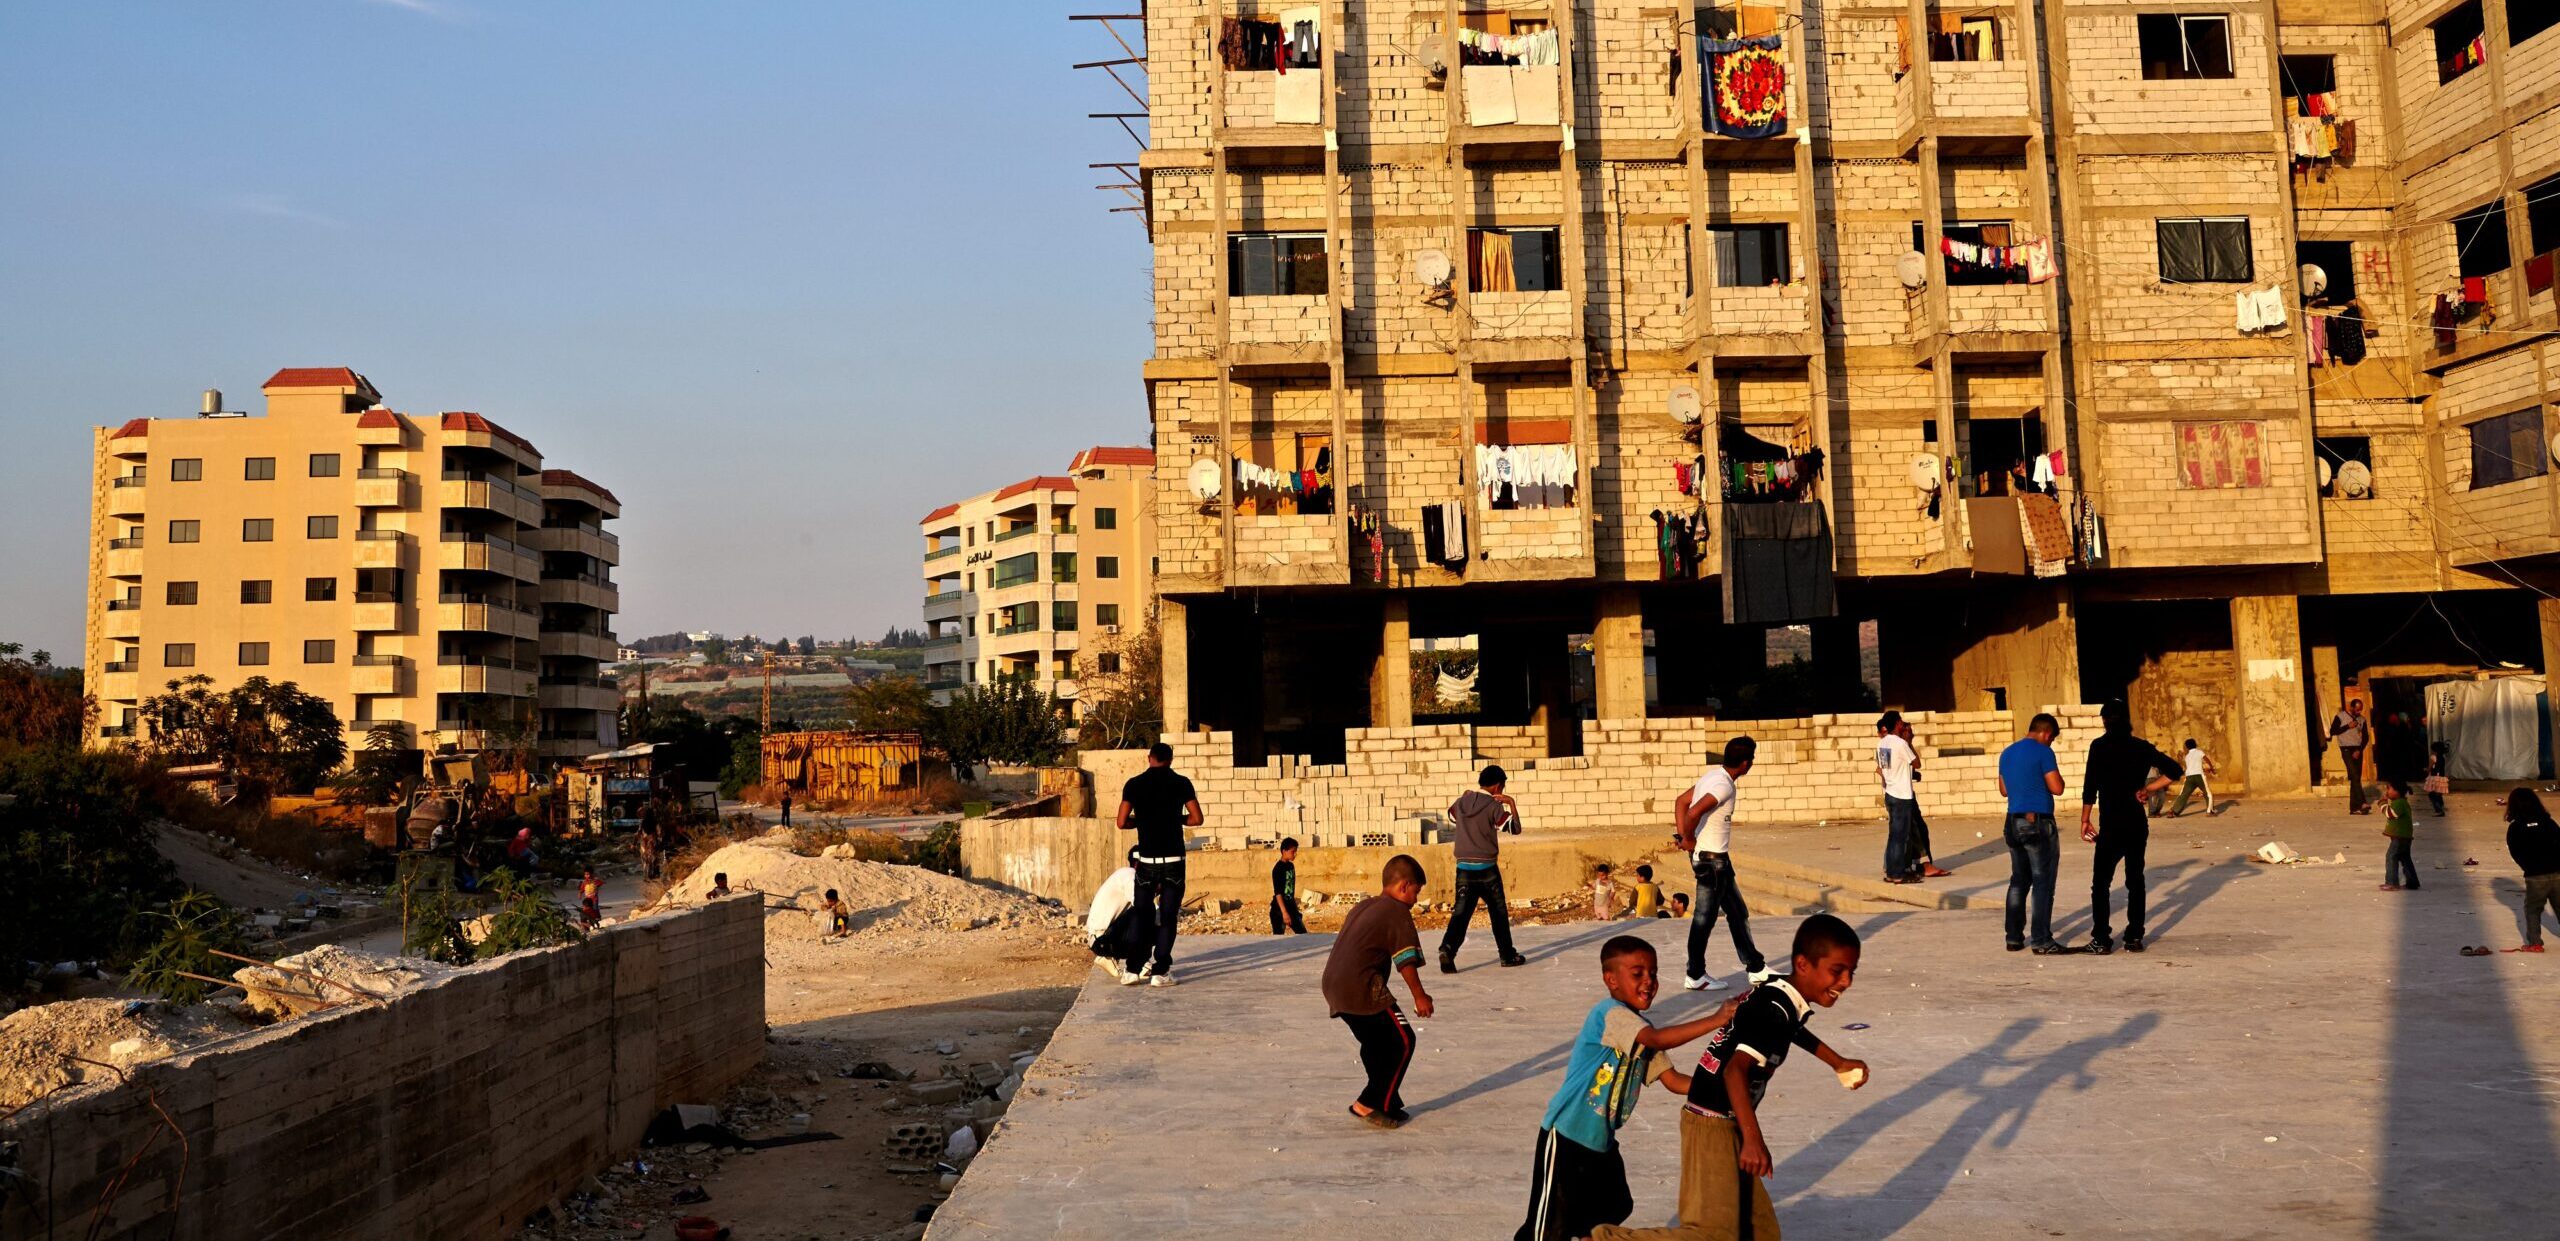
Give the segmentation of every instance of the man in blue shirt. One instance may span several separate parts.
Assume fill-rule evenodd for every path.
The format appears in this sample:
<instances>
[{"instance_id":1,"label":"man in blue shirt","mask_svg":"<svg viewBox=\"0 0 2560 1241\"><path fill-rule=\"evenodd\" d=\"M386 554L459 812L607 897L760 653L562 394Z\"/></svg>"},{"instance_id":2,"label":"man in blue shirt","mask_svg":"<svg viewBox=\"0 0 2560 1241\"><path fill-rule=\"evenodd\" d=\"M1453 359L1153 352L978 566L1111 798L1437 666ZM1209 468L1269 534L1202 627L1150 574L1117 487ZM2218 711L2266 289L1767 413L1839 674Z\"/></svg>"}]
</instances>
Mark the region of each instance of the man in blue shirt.
<instances>
[{"instance_id":1,"label":"man in blue shirt","mask_svg":"<svg viewBox=\"0 0 2560 1241\"><path fill-rule=\"evenodd\" d=\"M2033 716L2027 736L2004 749L1998 762L1998 784L2007 802L2004 833L2013 866L2006 896L2006 947L2010 952L2032 947L2037 954L2050 955L2070 951L2052 940L2051 917L2060 849L2054 815L2055 797L2064 791L2064 782L2051 746L2060 731L2057 719L2047 712ZM2027 937L2029 896L2033 896L2032 938Z\"/></svg>"}]
</instances>

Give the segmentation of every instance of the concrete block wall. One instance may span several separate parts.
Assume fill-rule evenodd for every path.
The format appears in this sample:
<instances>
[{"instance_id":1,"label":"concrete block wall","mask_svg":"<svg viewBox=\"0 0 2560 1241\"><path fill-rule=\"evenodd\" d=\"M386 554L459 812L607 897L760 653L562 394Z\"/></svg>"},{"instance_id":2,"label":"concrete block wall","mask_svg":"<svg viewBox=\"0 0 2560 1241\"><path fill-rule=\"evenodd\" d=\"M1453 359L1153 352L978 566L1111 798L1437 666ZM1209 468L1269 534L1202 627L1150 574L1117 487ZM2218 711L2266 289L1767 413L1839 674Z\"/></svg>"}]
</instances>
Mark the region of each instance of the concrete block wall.
<instances>
[{"instance_id":1,"label":"concrete block wall","mask_svg":"<svg viewBox=\"0 0 2560 1241\"><path fill-rule=\"evenodd\" d=\"M1286 345L1310 347L1310 360L1321 358L1320 347L1332 336L1333 312L1329 298L1322 295L1296 295L1288 296L1240 296L1229 299L1229 340L1237 346Z\"/></svg>"},{"instance_id":2,"label":"concrete block wall","mask_svg":"<svg viewBox=\"0 0 2560 1241\"><path fill-rule=\"evenodd\" d=\"M2439 83L2438 60L2455 49L2439 49L2432 31L2416 23L2421 7L2394 3L2390 14L2396 45L2394 61L2401 114L2407 117L2469 117L2485 115L2490 97L2490 74L2486 65L2477 66L2448 83ZM2429 145L2422 138L2411 145ZM2422 6L2431 13L2435 6Z\"/></svg>"},{"instance_id":3,"label":"concrete block wall","mask_svg":"<svg viewBox=\"0 0 2560 1241\"><path fill-rule=\"evenodd\" d=\"M2147 80L2143 77L2135 7L2108 0L2067 0L2066 28L2071 89L2069 103L2077 130L2086 134L2221 134L2271 131L2273 123L2273 86L2259 68L2269 64L2271 34L2260 11L2234 9L2228 15L2234 76L2227 79Z\"/></svg>"},{"instance_id":4,"label":"concrete block wall","mask_svg":"<svg viewBox=\"0 0 2560 1241\"><path fill-rule=\"evenodd\" d=\"M578 945L523 954L470 968L387 1003L339 1009L135 1069L122 1085L31 1105L0 1124L26 1177L0 1209L0 1236L81 1235L159 1241L247 1241L276 1237L482 1237L514 1235L529 1215L636 1145L649 1119L672 1102L711 1102L760 1062L764 1045L763 910L748 897L607 929ZM121 1178L113 1213L92 1225L89 1209Z\"/></svg>"}]
</instances>

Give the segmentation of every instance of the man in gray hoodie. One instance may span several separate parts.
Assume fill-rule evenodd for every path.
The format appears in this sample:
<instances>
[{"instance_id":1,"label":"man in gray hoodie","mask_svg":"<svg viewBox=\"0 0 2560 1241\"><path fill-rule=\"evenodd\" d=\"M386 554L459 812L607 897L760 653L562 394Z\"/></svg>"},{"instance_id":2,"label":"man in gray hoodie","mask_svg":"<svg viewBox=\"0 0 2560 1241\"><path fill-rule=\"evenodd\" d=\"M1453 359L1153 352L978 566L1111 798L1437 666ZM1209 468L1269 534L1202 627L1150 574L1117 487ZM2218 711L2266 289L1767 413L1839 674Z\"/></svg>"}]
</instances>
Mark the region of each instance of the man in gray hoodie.
<instances>
[{"instance_id":1,"label":"man in gray hoodie","mask_svg":"<svg viewBox=\"0 0 2560 1241\"><path fill-rule=\"evenodd\" d=\"M1527 963L1512 945L1507 905L1498 864L1498 838L1501 833L1520 834L1521 828L1515 801L1503 791L1508 777L1499 765L1487 765L1480 774L1479 789L1463 793L1448 810L1453 829L1457 873L1454 909L1438 951L1441 972L1456 973L1455 959L1478 901L1485 902L1502 966L1515 966Z\"/></svg>"}]
</instances>

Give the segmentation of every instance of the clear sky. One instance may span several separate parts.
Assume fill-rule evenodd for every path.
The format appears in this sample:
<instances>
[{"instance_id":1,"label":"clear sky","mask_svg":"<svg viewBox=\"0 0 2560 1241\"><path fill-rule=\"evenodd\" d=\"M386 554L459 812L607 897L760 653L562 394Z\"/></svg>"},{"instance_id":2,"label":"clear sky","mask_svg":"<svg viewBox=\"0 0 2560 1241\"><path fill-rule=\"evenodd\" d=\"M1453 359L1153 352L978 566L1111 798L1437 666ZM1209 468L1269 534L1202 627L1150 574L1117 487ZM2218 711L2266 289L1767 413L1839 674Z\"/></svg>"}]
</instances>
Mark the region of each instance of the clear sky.
<instances>
[{"instance_id":1,"label":"clear sky","mask_svg":"<svg viewBox=\"0 0 2560 1241\"><path fill-rule=\"evenodd\" d=\"M258 384L280 366L352 365L403 411L477 410L535 441L551 464L586 473L623 499L622 635L690 628L835 637L919 622L918 519L936 504L1065 466L1078 447L1147 441L1140 363L1148 351L1149 263L1142 230L1088 163L1135 158L1128 135L1086 113L1133 109L1107 76L1069 65L1122 54L1101 29L1050 3L542 3L489 0L246 0L242 2L0 5L0 312L0 634L76 659L82 630L90 428L138 416L189 416L207 386L259 412Z\"/></svg>"}]
</instances>

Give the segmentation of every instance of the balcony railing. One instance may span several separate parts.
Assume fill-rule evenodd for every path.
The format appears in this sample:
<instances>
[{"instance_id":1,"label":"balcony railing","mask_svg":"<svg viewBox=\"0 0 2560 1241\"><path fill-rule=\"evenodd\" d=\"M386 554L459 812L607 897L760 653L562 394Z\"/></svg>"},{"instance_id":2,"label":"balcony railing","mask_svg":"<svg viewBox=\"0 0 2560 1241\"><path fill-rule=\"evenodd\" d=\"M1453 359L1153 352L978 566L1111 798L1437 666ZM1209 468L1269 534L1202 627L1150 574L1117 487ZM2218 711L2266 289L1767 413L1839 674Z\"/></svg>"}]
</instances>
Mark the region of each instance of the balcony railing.
<instances>
[{"instance_id":1,"label":"balcony railing","mask_svg":"<svg viewBox=\"0 0 2560 1241\"><path fill-rule=\"evenodd\" d=\"M500 536L466 531L448 531L441 532L441 541L449 543L472 543L481 544L500 550L528 556L537 554L530 549Z\"/></svg>"},{"instance_id":2,"label":"balcony railing","mask_svg":"<svg viewBox=\"0 0 2560 1241\"><path fill-rule=\"evenodd\" d=\"M438 658L439 666L477 667L507 670L530 670L524 663L502 656L485 656L450 654L440 654Z\"/></svg>"},{"instance_id":3,"label":"balcony railing","mask_svg":"<svg viewBox=\"0 0 2560 1241\"><path fill-rule=\"evenodd\" d=\"M923 644L924 649L930 650L938 648L958 646L962 641L962 635L957 633L927 639Z\"/></svg>"},{"instance_id":4,"label":"balcony railing","mask_svg":"<svg viewBox=\"0 0 2560 1241\"><path fill-rule=\"evenodd\" d=\"M580 582L608 589L615 589L615 583L609 578L598 574L579 572L555 572L547 569L542 572L541 577L544 581Z\"/></svg>"},{"instance_id":5,"label":"balcony railing","mask_svg":"<svg viewBox=\"0 0 2560 1241\"><path fill-rule=\"evenodd\" d=\"M389 467L364 467L355 472L358 479L377 480L405 480L411 475L404 469Z\"/></svg>"},{"instance_id":6,"label":"balcony railing","mask_svg":"<svg viewBox=\"0 0 2560 1241\"><path fill-rule=\"evenodd\" d=\"M928 562L960 554L961 548L954 546L926 552L923 559Z\"/></svg>"},{"instance_id":7,"label":"balcony railing","mask_svg":"<svg viewBox=\"0 0 2560 1241\"><path fill-rule=\"evenodd\" d=\"M461 482L485 484L495 489L511 493L521 498L539 503L540 499L538 494L498 477L474 471L448 469L442 472L442 480L450 482Z\"/></svg>"},{"instance_id":8,"label":"balcony railing","mask_svg":"<svg viewBox=\"0 0 2560 1241\"><path fill-rule=\"evenodd\" d=\"M1031 620L990 630L989 637L1003 637L1039 631L1040 627L1038 620L1035 618Z\"/></svg>"},{"instance_id":9,"label":"balcony railing","mask_svg":"<svg viewBox=\"0 0 2560 1241\"><path fill-rule=\"evenodd\" d=\"M369 529L356 531L353 536L357 541L397 541L405 537L405 532L396 530Z\"/></svg>"},{"instance_id":10,"label":"balcony railing","mask_svg":"<svg viewBox=\"0 0 2560 1241\"><path fill-rule=\"evenodd\" d=\"M994 534L989 541L994 544L1038 533L1038 528L1036 524L1027 524Z\"/></svg>"},{"instance_id":11,"label":"balcony railing","mask_svg":"<svg viewBox=\"0 0 2560 1241\"><path fill-rule=\"evenodd\" d=\"M443 592L438 595L438 602L442 604L472 605L489 607L538 615L539 610L537 606L512 599L469 592Z\"/></svg>"},{"instance_id":12,"label":"balcony railing","mask_svg":"<svg viewBox=\"0 0 2560 1241\"><path fill-rule=\"evenodd\" d=\"M963 682L956 680L928 681L923 688L930 692L952 690L956 690L962 687Z\"/></svg>"},{"instance_id":13,"label":"balcony railing","mask_svg":"<svg viewBox=\"0 0 2560 1241\"><path fill-rule=\"evenodd\" d=\"M136 725L130 722L120 724L103 726L98 730L101 738L133 738L136 734Z\"/></svg>"},{"instance_id":14,"label":"balcony railing","mask_svg":"<svg viewBox=\"0 0 2560 1241\"><path fill-rule=\"evenodd\" d=\"M112 550L126 550L137 549L143 546L143 539L139 536L130 536L109 540L108 547Z\"/></svg>"},{"instance_id":15,"label":"balcony railing","mask_svg":"<svg viewBox=\"0 0 2560 1241\"><path fill-rule=\"evenodd\" d=\"M112 481L112 486L118 488L140 487L146 484L146 476L139 474L130 474L116 477Z\"/></svg>"},{"instance_id":16,"label":"balcony railing","mask_svg":"<svg viewBox=\"0 0 2560 1241\"><path fill-rule=\"evenodd\" d=\"M406 656L394 654L357 654L352 659L353 666L366 667L392 667L405 666L408 661Z\"/></svg>"},{"instance_id":17,"label":"balcony railing","mask_svg":"<svg viewBox=\"0 0 2560 1241\"><path fill-rule=\"evenodd\" d=\"M99 671L106 673L130 673L138 671L139 664L138 660L129 659L102 663Z\"/></svg>"},{"instance_id":18,"label":"balcony railing","mask_svg":"<svg viewBox=\"0 0 2560 1241\"><path fill-rule=\"evenodd\" d=\"M138 611L143 606L141 600L127 599L113 599L106 602L106 610L110 612L125 611Z\"/></svg>"},{"instance_id":19,"label":"balcony railing","mask_svg":"<svg viewBox=\"0 0 2560 1241\"><path fill-rule=\"evenodd\" d=\"M398 592L373 592L359 591L353 596L353 601L360 604L396 604L402 601Z\"/></svg>"}]
</instances>

